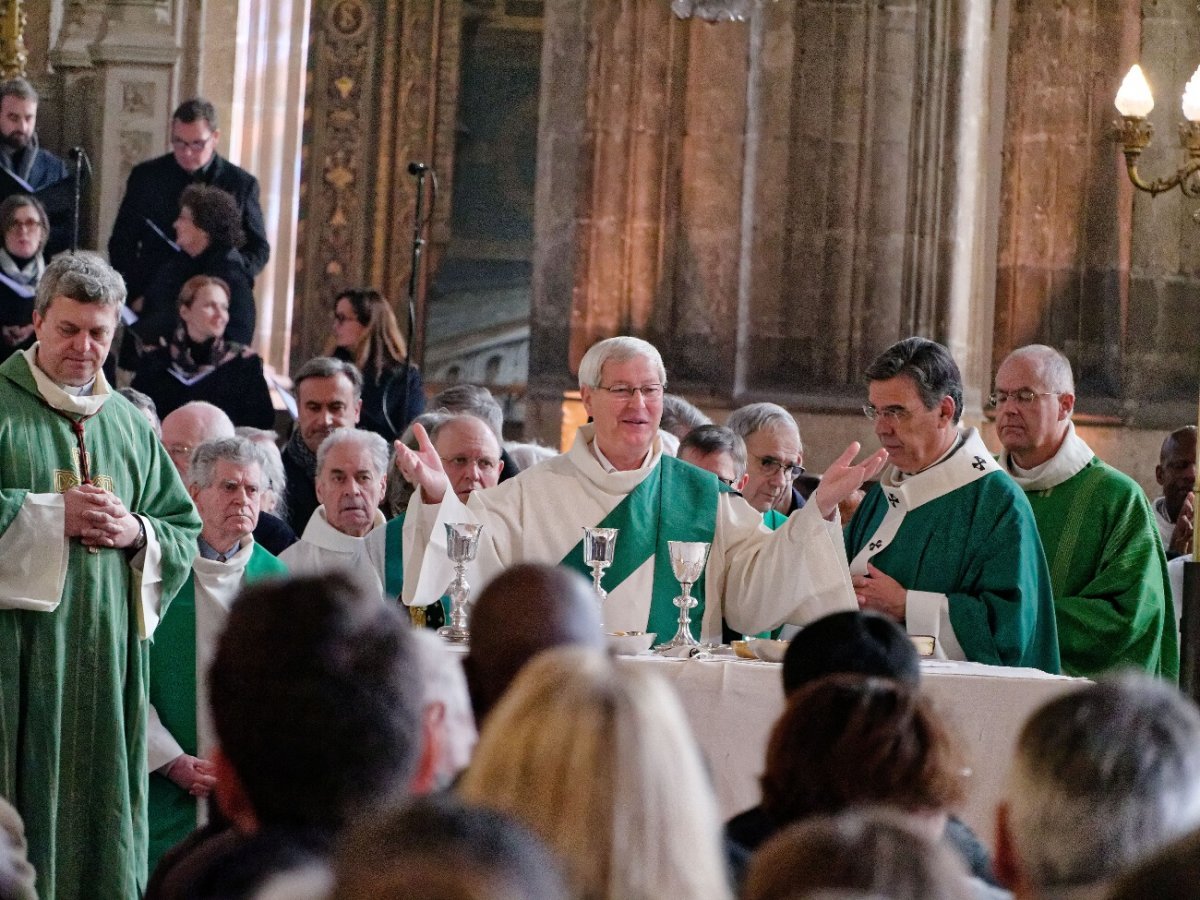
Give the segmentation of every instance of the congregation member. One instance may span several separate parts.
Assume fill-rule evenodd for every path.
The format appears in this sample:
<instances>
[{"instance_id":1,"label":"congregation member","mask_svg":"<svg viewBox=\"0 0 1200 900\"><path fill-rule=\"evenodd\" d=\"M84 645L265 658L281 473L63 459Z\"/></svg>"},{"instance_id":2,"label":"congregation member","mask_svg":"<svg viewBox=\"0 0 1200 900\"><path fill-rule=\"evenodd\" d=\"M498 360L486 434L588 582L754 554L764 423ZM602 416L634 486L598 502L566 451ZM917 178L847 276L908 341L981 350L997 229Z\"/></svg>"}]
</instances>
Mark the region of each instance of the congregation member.
<instances>
[{"instance_id":1,"label":"congregation member","mask_svg":"<svg viewBox=\"0 0 1200 900\"><path fill-rule=\"evenodd\" d=\"M510 814L528 826L561 858L574 896L634 900L668 897L695 900L728 900L731 896L725 872L716 800L703 761L679 702L667 683L645 669L621 666L604 652L567 646L543 652L525 666L485 723L472 763L458 784L458 794L466 801Z\"/></svg>"},{"instance_id":2,"label":"congregation member","mask_svg":"<svg viewBox=\"0 0 1200 900\"><path fill-rule=\"evenodd\" d=\"M36 286L45 268L44 253L50 231L49 219L41 203L29 195L15 194L4 199L0 206L0 226L4 240L0 248L0 362L17 351L27 349L35 340L32 319Z\"/></svg>"},{"instance_id":3,"label":"congregation member","mask_svg":"<svg viewBox=\"0 0 1200 900\"><path fill-rule=\"evenodd\" d=\"M680 441L677 458L713 474L735 492L741 493L749 480L745 442L737 433L724 426L706 424L698 426L687 433ZM763 514L764 520L772 529L782 524L786 517L771 510Z\"/></svg>"},{"instance_id":4,"label":"congregation member","mask_svg":"<svg viewBox=\"0 0 1200 900\"><path fill-rule=\"evenodd\" d=\"M192 503L143 414L112 391L101 372L126 294L120 276L95 254L79 253L55 258L39 282L34 315L35 345L0 364L0 522L0 723L0 794L14 803L24 820L42 898L138 897L146 878L146 654L159 618L188 575L200 525Z\"/></svg>"},{"instance_id":5,"label":"congregation member","mask_svg":"<svg viewBox=\"0 0 1200 900\"><path fill-rule=\"evenodd\" d=\"M208 798L215 782L213 764L207 758L214 744L204 677L232 602L245 584L286 574L286 566L252 540L265 482L261 449L243 438L231 437L201 443L193 453L186 477L187 488L202 522L193 570L160 622L150 654L150 710L148 732L150 872L166 850L186 837L204 818L201 798Z\"/></svg>"},{"instance_id":6,"label":"congregation member","mask_svg":"<svg viewBox=\"0 0 1200 900\"><path fill-rule=\"evenodd\" d=\"M881 450L853 466L858 444L851 445L825 473L812 502L774 533L764 527L760 514L707 473L662 453L658 429L666 373L657 349L643 340L622 336L597 343L584 355L579 373L582 401L593 422L580 428L570 451L490 490L474 492L465 506L452 491L439 455L418 426L419 452L395 446L401 474L419 487L405 521L405 603L424 606L438 598L452 577L442 523L475 521L484 525L472 574L479 584L516 562L561 563L584 573L581 526L619 527L614 566L606 573L604 623L613 629L673 634L679 612L671 600L679 593L668 555L667 540L711 542L703 579L694 588L693 633L702 639L720 638L723 615L738 633L757 633L787 622L801 624L854 603L836 517L838 502L879 470L887 455Z\"/></svg>"},{"instance_id":7,"label":"congregation member","mask_svg":"<svg viewBox=\"0 0 1200 900\"><path fill-rule=\"evenodd\" d=\"M278 517L285 516L287 503L286 482L281 451L277 444L278 436L275 430L270 428L257 428L249 426L235 426L235 432L237 436L246 438L264 450L264 473L267 477L267 486L261 499L260 510Z\"/></svg>"},{"instance_id":8,"label":"congregation member","mask_svg":"<svg viewBox=\"0 0 1200 900\"><path fill-rule=\"evenodd\" d=\"M461 502L466 503L473 492L495 487L504 469L499 442L488 424L474 415L462 413L449 415L433 414L427 427L427 433L450 480L450 487ZM367 538L368 550L387 597L401 597L404 581L404 525L406 514L402 511L386 523L386 527L374 530ZM449 613L447 600L443 599L424 610L425 624L433 628L444 624Z\"/></svg>"},{"instance_id":9,"label":"congregation member","mask_svg":"<svg viewBox=\"0 0 1200 900\"><path fill-rule=\"evenodd\" d=\"M422 719L422 690L409 629L396 611L366 599L339 576L265 581L245 589L234 603L218 642L208 678L212 718L218 744L212 755L218 776L214 791L220 809L232 827L200 829L164 858L147 891L146 900L175 900L198 897L247 900L279 873L327 863L338 835L349 824L406 795L427 793L434 781Z\"/></svg>"},{"instance_id":10,"label":"congregation member","mask_svg":"<svg viewBox=\"0 0 1200 900\"><path fill-rule=\"evenodd\" d=\"M283 551L280 558L294 574L317 575L337 570L351 574L369 596L382 600L383 586L367 554L367 536L370 531L383 525L385 520L379 509L386 487L388 448L384 440L373 432L345 428L335 430L323 441L317 454L316 494L320 504L313 513L298 542Z\"/></svg>"},{"instance_id":11,"label":"congregation member","mask_svg":"<svg viewBox=\"0 0 1200 900\"><path fill-rule=\"evenodd\" d=\"M458 654L451 652L440 637L428 630L414 629L412 635L422 689L422 710L433 770L433 790L447 789L467 766L478 736L463 668Z\"/></svg>"},{"instance_id":12,"label":"congregation member","mask_svg":"<svg viewBox=\"0 0 1200 900\"><path fill-rule=\"evenodd\" d=\"M1073 900L1106 897L1112 878L1165 845L1200 826L1200 711L1173 687L1134 672L1100 681L1047 702L1034 713L1019 734L1013 765L997 815L995 870L1019 900L1069 897Z\"/></svg>"},{"instance_id":13,"label":"congregation member","mask_svg":"<svg viewBox=\"0 0 1200 900\"><path fill-rule=\"evenodd\" d=\"M340 847L334 863L334 888L328 900L411 900L418 897L466 900L567 900L575 895L568 894L559 862L529 830L510 817L491 810L465 806L444 795L387 810L355 826Z\"/></svg>"},{"instance_id":14,"label":"congregation member","mask_svg":"<svg viewBox=\"0 0 1200 900\"><path fill-rule=\"evenodd\" d=\"M153 398L161 415L165 416L189 401L205 401L220 407L236 426L269 428L274 424L275 412L261 357L248 346L225 338L230 318L230 286L216 276L196 275L186 281L179 292L176 322L164 345L147 350L139 359L132 386Z\"/></svg>"},{"instance_id":15,"label":"congregation member","mask_svg":"<svg viewBox=\"0 0 1200 900\"><path fill-rule=\"evenodd\" d=\"M934 636L937 656L999 665L1030 666L1054 673L1060 668L1051 584L1033 513L1023 491L1001 469L974 429L960 429L963 391L959 369L945 346L915 336L894 344L867 367L869 403L863 408L892 463L870 489L846 531L846 549L859 604L904 623L909 634Z\"/></svg>"},{"instance_id":16,"label":"congregation member","mask_svg":"<svg viewBox=\"0 0 1200 900\"><path fill-rule=\"evenodd\" d=\"M319 504L316 494L316 454L323 440L337 428L354 428L359 422L361 407L362 377L356 366L330 357L315 357L300 367L293 379L297 408L297 421L283 452L288 494L287 521L294 531L301 534Z\"/></svg>"},{"instance_id":17,"label":"congregation member","mask_svg":"<svg viewBox=\"0 0 1200 900\"><path fill-rule=\"evenodd\" d=\"M735 861L744 860L786 825L814 817L841 813L855 806L880 805L901 811L932 840L943 840L948 815L965 799L962 747L935 713L931 701L913 685L870 676L836 674L820 678L790 694L784 712L772 728L763 769L760 804L735 816L725 826Z\"/></svg>"},{"instance_id":18,"label":"congregation member","mask_svg":"<svg viewBox=\"0 0 1200 900\"><path fill-rule=\"evenodd\" d=\"M1173 681L1178 677L1178 648L1171 590L1151 507L1138 483L1102 462L1075 432L1072 420L1076 393L1070 363L1059 351L1045 345L1032 345L1014 350L999 366L992 395L997 433L1002 444L1001 465L1023 489L1036 519L1050 574L1062 669L1069 675L1091 676L1112 669L1135 667Z\"/></svg>"},{"instance_id":19,"label":"congregation member","mask_svg":"<svg viewBox=\"0 0 1200 900\"><path fill-rule=\"evenodd\" d=\"M190 279L201 276L219 280L227 297L222 333L232 342L245 346L253 342L256 313L252 276L240 251L245 239L233 197L219 188L202 185L190 185L180 197L180 214L173 225L180 250L158 269L134 307L140 317L132 328L144 351L168 344L182 315L200 325L204 315L187 316L180 311L181 296Z\"/></svg>"},{"instance_id":20,"label":"congregation member","mask_svg":"<svg viewBox=\"0 0 1200 900\"><path fill-rule=\"evenodd\" d=\"M787 410L773 403L758 402L734 410L727 419L726 426L742 438L746 447L748 481L742 491L748 503L765 515L772 509L784 517L804 506L805 500L793 483L796 477L804 473L802 443L797 423Z\"/></svg>"},{"instance_id":21,"label":"congregation member","mask_svg":"<svg viewBox=\"0 0 1200 900\"><path fill-rule=\"evenodd\" d=\"M961 900L982 895L968 883L965 874L951 853L904 816L887 809L867 808L795 824L771 839L753 861L742 900L797 900L803 898L834 900L881 900Z\"/></svg>"},{"instance_id":22,"label":"congregation member","mask_svg":"<svg viewBox=\"0 0 1200 900\"><path fill-rule=\"evenodd\" d=\"M161 267L176 253L167 239L181 213L180 199L186 187L196 184L216 187L234 197L237 221L246 239L240 251L251 280L266 266L270 252L259 200L259 185L256 178L216 153L220 135L216 110L209 101L197 97L182 102L173 113L170 129L171 152L134 166L130 173L108 244L109 259L125 279L131 299L141 297Z\"/></svg>"},{"instance_id":23,"label":"congregation member","mask_svg":"<svg viewBox=\"0 0 1200 900\"><path fill-rule=\"evenodd\" d=\"M1154 501L1153 505L1162 543L1169 560L1191 552L1194 521L1197 443L1197 427L1191 424L1169 434L1162 444L1159 463L1155 470L1155 477L1162 490L1162 495Z\"/></svg>"},{"instance_id":24,"label":"congregation member","mask_svg":"<svg viewBox=\"0 0 1200 900\"><path fill-rule=\"evenodd\" d=\"M1194 831L1185 837L1175 841L1118 877L1112 891L1108 896L1109 900L1144 900L1149 897L1158 900L1196 900L1200 892L1200 831Z\"/></svg>"},{"instance_id":25,"label":"congregation member","mask_svg":"<svg viewBox=\"0 0 1200 900\"><path fill-rule=\"evenodd\" d=\"M595 592L584 576L560 566L519 564L504 571L484 587L470 612L471 641L468 654L462 662L477 724L481 728L486 718L527 663L544 651L560 647L575 646L600 651L605 649Z\"/></svg>"},{"instance_id":26,"label":"congregation member","mask_svg":"<svg viewBox=\"0 0 1200 900\"><path fill-rule=\"evenodd\" d=\"M235 429L232 422L224 412L212 404L202 401L192 401L181 406L163 419L161 430L162 442L183 483L187 484L191 456L196 447L209 440L235 437ZM276 557L299 539L284 519L262 509L261 502L258 523L253 533L255 542Z\"/></svg>"},{"instance_id":27,"label":"congregation member","mask_svg":"<svg viewBox=\"0 0 1200 900\"><path fill-rule=\"evenodd\" d=\"M499 481L506 481L516 476L521 471L504 448L503 426L504 416L502 407L488 388L467 383L449 385L436 395L428 407L434 410L473 415L487 423L500 443L501 449L501 460L504 464L504 468Z\"/></svg>"},{"instance_id":28,"label":"congregation member","mask_svg":"<svg viewBox=\"0 0 1200 900\"><path fill-rule=\"evenodd\" d=\"M712 424L711 419L683 397L668 393L664 393L663 400L663 411L659 429L672 435L681 442L693 430L699 427Z\"/></svg>"},{"instance_id":29,"label":"congregation member","mask_svg":"<svg viewBox=\"0 0 1200 900\"><path fill-rule=\"evenodd\" d=\"M0 83L0 167L21 181L5 178L23 193L27 191L37 192L60 183L69 178L69 168L61 158L41 147L37 131L37 116L40 99L35 89L26 79L18 77ZM71 247L71 220L61 211L56 209L54 222L47 221L47 233L44 239L49 242L49 254L53 255ZM0 193L0 198L8 198Z\"/></svg>"},{"instance_id":30,"label":"congregation member","mask_svg":"<svg viewBox=\"0 0 1200 900\"><path fill-rule=\"evenodd\" d=\"M363 379L360 426L381 435L388 442L398 439L411 421L425 410L425 397L419 368L407 361L407 347L391 306L381 292L371 289L354 289L341 292L335 300L333 333L327 355L355 364Z\"/></svg>"}]
</instances>

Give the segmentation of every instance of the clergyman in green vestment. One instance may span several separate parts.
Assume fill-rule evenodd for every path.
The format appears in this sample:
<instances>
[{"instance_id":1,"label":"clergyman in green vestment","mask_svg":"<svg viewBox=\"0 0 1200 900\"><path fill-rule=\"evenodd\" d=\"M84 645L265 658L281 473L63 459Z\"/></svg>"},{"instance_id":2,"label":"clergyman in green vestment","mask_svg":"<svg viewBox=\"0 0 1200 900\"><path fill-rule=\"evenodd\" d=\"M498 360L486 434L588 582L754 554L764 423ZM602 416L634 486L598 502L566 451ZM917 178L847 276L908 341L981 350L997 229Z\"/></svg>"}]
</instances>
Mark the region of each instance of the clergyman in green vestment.
<instances>
[{"instance_id":1,"label":"clergyman in green vestment","mask_svg":"<svg viewBox=\"0 0 1200 900\"><path fill-rule=\"evenodd\" d=\"M150 872L166 851L202 823L204 808L197 798L210 796L216 772L208 756L215 743L208 708L205 675L229 610L244 585L288 573L285 565L253 540L269 462L263 449L246 438L234 437L206 441L195 448L184 480L202 520L198 554L192 565L192 572L162 620L150 652L150 720L148 732Z\"/></svg>"},{"instance_id":2,"label":"clergyman in green vestment","mask_svg":"<svg viewBox=\"0 0 1200 900\"><path fill-rule=\"evenodd\" d=\"M1041 344L1017 349L1001 363L995 381L996 428L1004 449L999 460L1026 493L1036 518L1051 577L1063 671L1073 675L1092 676L1111 669L1135 667L1173 681L1177 679L1179 662L1174 610L1164 553L1152 510L1144 492L1131 478L1103 463L1075 432L1071 418L1075 402L1073 377L1069 360L1055 349Z\"/></svg>"},{"instance_id":3,"label":"clergyman in green vestment","mask_svg":"<svg viewBox=\"0 0 1200 900\"><path fill-rule=\"evenodd\" d=\"M827 469L811 501L774 533L764 526L761 515L713 475L663 453L658 431L666 373L658 350L643 340L616 336L590 347L580 363L581 398L594 423L580 427L570 452L543 462L492 489L472 492L465 504L452 492L443 462L422 429L416 428L420 451L396 445L397 463L404 478L420 486L410 502L403 528L405 603L424 606L441 596L454 573L446 557L444 523L475 522L483 525L476 558L467 576L476 591L507 567L520 562L558 563L585 571L582 544L584 526L620 528L613 564L605 573L604 625L610 630L657 632L666 641L676 632L679 611L671 602L680 591L669 560L670 540L710 542L706 571L691 593L699 602L691 617L693 635L702 640L720 640L723 615L739 633L770 630L785 622L804 623L855 604L836 518L838 502L878 471L886 455L878 453L853 466L855 443Z\"/></svg>"},{"instance_id":4,"label":"clergyman in green vestment","mask_svg":"<svg viewBox=\"0 0 1200 900\"><path fill-rule=\"evenodd\" d=\"M138 897L146 882L146 754L148 643L163 610L185 580L195 551L200 521L169 458L142 413L110 389L101 372L126 294L120 277L95 254L62 255L48 266L39 284L33 319L37 344L0 365L0 671L0 790L22 813L42 900Z\"/></svg>"},{"instance_id":5,"label":"clergyman in green vestment","mask_svg":"<svg viewBox=\"0 0 1200 900\"><path fill-rule=\"evenodd\" d=\"M997 665L1028 666L1056 673L1060 667L1052 594L1045 560L1030 505L1019 487L1001 470L974 429L961 431L962 385L958 367L945 347L916 336L894 344L867 368L870 402L864 408L892 462L868 493L845 531L852 580L861 606L879 611L905 624L908 633L934 636L937 655Z\"/></svg>"}]
</instances>

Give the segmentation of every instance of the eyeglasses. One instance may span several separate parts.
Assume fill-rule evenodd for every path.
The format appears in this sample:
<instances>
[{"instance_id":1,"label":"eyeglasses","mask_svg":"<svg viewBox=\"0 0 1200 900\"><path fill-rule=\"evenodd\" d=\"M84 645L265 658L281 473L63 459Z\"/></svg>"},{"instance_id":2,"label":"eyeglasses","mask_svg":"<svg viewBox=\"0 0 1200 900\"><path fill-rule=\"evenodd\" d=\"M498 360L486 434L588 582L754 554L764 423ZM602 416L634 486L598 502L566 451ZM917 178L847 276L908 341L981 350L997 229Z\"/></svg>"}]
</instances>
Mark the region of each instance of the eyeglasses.
<instances>
[{"instance_id":1,"label":"eyeglasses","mask_svg":"<svg viewBox=\"0 0 1200 900\"><path fill-rule=\"evenodd\" d=\"M1027 388L1022 388L1012 392L1000 390L994 391L989 398L989 404L993 407L998 407L1010 399L1023 406L1031 404L1040 396L1058 396L1059 392L1046 391L1040 392Z\"/></svg>"},{"instance_id":2,"label":"eyeglasses","mask_svg":"<svg viewBox=\"0 0 1200 900\"><path fill-rule=\"evenodd\" d=\"M662 398L664 391L664 385L658 382L639 386L635 386L620 384L609 386L597 385L596 389L605 391L617 399L630 402L635 394L640 394L644 401L658 400Z\"/></svg>"},{"instance_id":3,"label":"eyeglasses","mask_svg":"<svg viewBox=\"0 0 1200 900\"><path fill-rule=\"evenodd\" d=\"M453 457L441 457L444 464L456 469L463 469L473 464L477 466L481 472L487 473L496 469L499 464L498 460L487 457L478 457L457 456Z\"/></svg>"},{"instance_id":4,"label":"eyeglasses","mask_svg":"<svg viewBox=\"0 0 1200 900\"><path fill-rule=\"evenodd\" d=\"M8 227L8 231L31 230L43 230L43 223L39 220L13 220Z\"/></svg>"},{"instance_id":5,"label":"eyeglasses","mask_svg":"<svg viewBox=\"0 0 1200 900\"><path fill-rule=\"evenodd\" d=\"M900 406L891 406L880 409L869 403L862 406L862 411L865 417L873 421L880 418L894 423L907 420L912 417L912 412L904 407Z\"/></svg>"},{"instance_id":6,"label":"eyeglasses","mask_svg":"<svg viewBox=\"0 0 1200 900\"><path fill-rule=\"evenodd\" d=\"M337 325L342 325L349 321L356 320L356 317L351 315L344 315L340 313L334 313L333 317L334 321Z\"/></svg>"},{"instance_id":7,"label":"eyeglasses","mask_svg":"<svg viewBox=\"0 0 1200 900\"><path fill-rule=\"evenodd\" d=\"M184 444L169 444L164 447L171 456L185 456L189 457L195 448L193 446Z\"/></svg>"},{"instance_id":8,"label":"eyeglasses","mask_svg":"<svg viewBox=\"0 0 1200 900\"><path fill-rule=\"evenodd\" d=\"M170 143L173 148L180 151L187 150L198 153L204 150L214 135L211 134L200 140L189 141L175 137L171 138Z\"/></svg>"},{"instance_id":9,"label":"eyeglasses","mask_svg":"<svg viewBox=\"0 0 1200 900\"><path fill-rule=\"evenodd\" d=\"M756 460L759 466L760 474L766 477L771 477L778 471L783 472L788 478L796 478L807 470L800 464L781 461L771 456L759 457L750 453L752 458Z\"/></svg>"}]
</instances>

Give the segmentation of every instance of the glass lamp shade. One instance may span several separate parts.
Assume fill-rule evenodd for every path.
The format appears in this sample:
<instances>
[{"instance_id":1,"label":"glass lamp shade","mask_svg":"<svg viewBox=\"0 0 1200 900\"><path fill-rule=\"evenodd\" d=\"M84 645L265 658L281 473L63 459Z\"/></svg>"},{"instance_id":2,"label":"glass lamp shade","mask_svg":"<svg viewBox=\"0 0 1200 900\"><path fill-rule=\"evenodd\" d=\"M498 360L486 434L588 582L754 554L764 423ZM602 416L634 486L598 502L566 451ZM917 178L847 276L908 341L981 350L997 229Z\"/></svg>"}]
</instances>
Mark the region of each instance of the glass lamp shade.
<instances>
[{"instance_id":1,"label":"glass lamp shade","mask_svg":"<svg viewBox=\"0 0 1200 900\"><path fill-rule=\"evenodd\" d=\"M1150 88L1139 65L1135 64L1126 75L1116 95L1115 105L1122 116L1144 118L1148 115L1153 108L1154 104Z\"/></svg>"}]
</instances>

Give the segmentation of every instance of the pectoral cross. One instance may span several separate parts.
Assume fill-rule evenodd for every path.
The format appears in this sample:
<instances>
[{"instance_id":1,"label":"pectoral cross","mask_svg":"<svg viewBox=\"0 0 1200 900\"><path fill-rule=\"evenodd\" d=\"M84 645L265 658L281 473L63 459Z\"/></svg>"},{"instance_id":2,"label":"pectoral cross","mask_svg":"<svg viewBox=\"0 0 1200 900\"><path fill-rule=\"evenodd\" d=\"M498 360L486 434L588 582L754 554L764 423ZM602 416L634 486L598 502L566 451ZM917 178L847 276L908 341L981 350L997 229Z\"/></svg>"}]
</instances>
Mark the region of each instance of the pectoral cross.
<instances>
[{"instance_id":1,"label":"pectoral cross","mask_svg":"<svg viewBox=\"0 0 1200 900\"><path fill-rule=\"evenodd\" d=\"M981 457L975 455L972 465L973 468L979 471L983 471L986 467L986 461Z\"/></svg>"}]
</instances>

